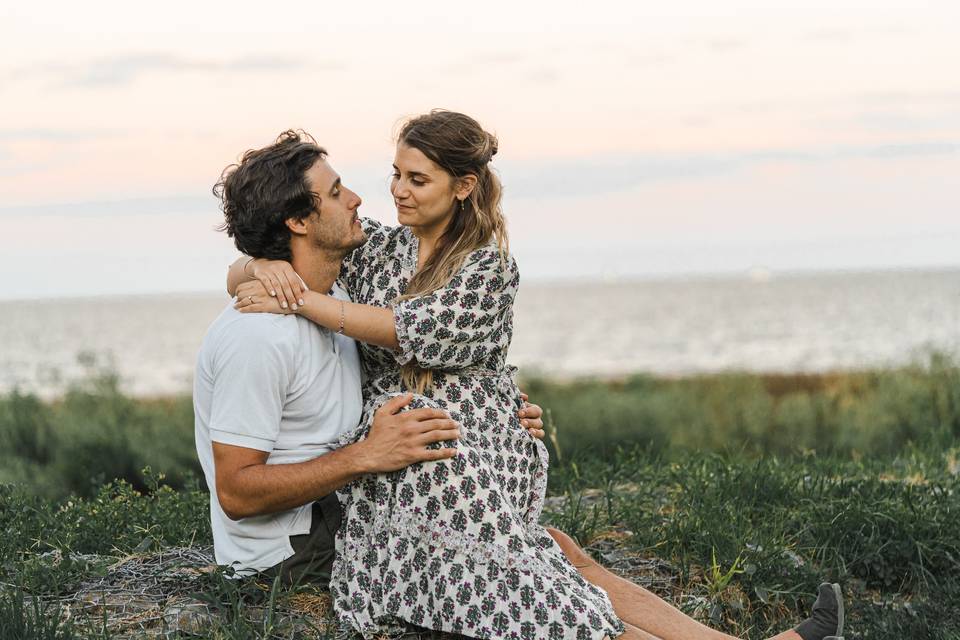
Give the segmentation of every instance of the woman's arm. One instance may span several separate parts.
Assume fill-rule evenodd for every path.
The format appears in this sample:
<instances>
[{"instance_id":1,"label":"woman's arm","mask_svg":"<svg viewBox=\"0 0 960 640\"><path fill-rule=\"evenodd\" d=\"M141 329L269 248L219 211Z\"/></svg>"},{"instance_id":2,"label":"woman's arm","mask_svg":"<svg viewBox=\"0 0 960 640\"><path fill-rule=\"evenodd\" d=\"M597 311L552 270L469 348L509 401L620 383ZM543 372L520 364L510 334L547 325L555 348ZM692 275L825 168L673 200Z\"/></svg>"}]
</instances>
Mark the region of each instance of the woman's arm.
<instances>
[{"instance_id":1,"label":"woman's arm","mask_svg":"<svg viewBox=\"0 0 960 640\"><path fill-rule=\"evenodd\" d=\"M373 306L343 301L331 296L307 290L301 296L302 304L292 306L293 310L315 323L333 331L342 331L346 335L359 341L384 347L395 350L399 347L392 310ZM269 296L261 282L257 280L250 280L239 285L236 292L238 299L235 307L243 313L260 312L282 313L289 312L275 299Z\"/></svg>"},{"instance_id":2,"label":"woman's arm","mask_svg":"<svg viewBox=\"0 0 960 640\"><path fill-rule=\"evenodd\" d=\"M506 314L511 313L519 278L513 258L503 261L497 251L480 249L471 254L456 275L443 287L432 293L407 299L385 308L343 301L330 296L307 291L303 296L304 304L295 311L316 323L334 331L339 331L359 341L388 348L396 352L399 364L415 361L424 368L460 368L484 359L490 347L481 345L490 334L498 331Z\"/></svg>"},{"instance_id":3,"label":"woman's arm","mask_svg":"<svg viewBox=\"0 0 960 640\"><path fill-rule=\"evenodd\" d=\"M247 272L247 267L253 259L245 255L241 255L236 261L229 266L227 277L227 292L232 296L236 295L238 286L242 283L253 279L253 276Z\"/></svg>"},{"instance_id":4,"label":"woman's arm","mask_svg":"<svg viewBox=\"0 0 960 640\"><path fill-rule=\"evenodd\" d=\"M420 368L451 370L461 369L487 362L494 351L506 353L511 337L509 320L512 316L514 300L519 283L518 269L512 257L503 260L496 248L486 247L470 254L460 271L442 288L428 294L402 300L392 305L399 347L395 352L397 362L402 365L415 361Z\"/></svg>"},{"instance_id":5,"label":"woman's arm","mask_svg":"<svg viewBox=\"0 0 960 640\"><path fill-rule=\"evenodd\" d=\"M400 365L416 361L422 368L463 368L483 361L493 349L506 348L510 338L502 329L504 320L511 312L519 280L515 261L511 257L504 264L496 250L480 250L470 257L459 273L444 287L432 293L397 302L389 309L343 301L317 292L305 291L302 296L303 304L287 308L272 297L259 280L245 282L238 287L236 308L243 312L262 312L285 313L293 310L317 324L334 331L340 331L354 339L393 350Z\"/></svg>"},{"instance_id":6,"label":"woman's arm","mask_svg":"<svg viewBox=\"0 0 960 640\"><path fill-rule=\"evenodd\" d=\"M395 350L399 347L392 309L344 301L330 296L307 290L303 297L304 303L296 312L316 323L335 331L340 331L346 335L359 341Z\"/></svg>"},{"instance_id":7,"label":"woman's arm","mask_svg":"<svg viewBox=\"0 0 960 640\"><path fill-rule=\"evenodd\" d=\"M282 309L287 309L288 305L294 309L303 304L302 293L307 289L300 276L296 273L288 262L281 260L254 259L244 255L237 259L229 268L227 278L227 291L232 296L237 295L239 286L243 283L258 280L271 296L277 297Z\"/></svg>"}]
</instances>

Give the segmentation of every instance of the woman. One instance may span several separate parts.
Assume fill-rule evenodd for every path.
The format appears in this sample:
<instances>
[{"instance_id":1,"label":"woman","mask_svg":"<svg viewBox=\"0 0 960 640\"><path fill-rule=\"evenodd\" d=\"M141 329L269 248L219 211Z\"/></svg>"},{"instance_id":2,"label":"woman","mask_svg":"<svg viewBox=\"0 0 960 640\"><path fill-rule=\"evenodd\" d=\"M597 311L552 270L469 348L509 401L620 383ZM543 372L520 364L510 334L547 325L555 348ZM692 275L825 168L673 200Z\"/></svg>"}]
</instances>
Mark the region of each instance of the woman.
<instances>
[{"instance_id":1,"label":"woman","mask_svg":"<svg viewBox=\"0 0 960 640\"><path fill-rule=\"evenodd\" d=\"M402 633L410 624L481 638L600 638L618 636L625 631L605 592L586 581L566 559L554 539L538 523L546 488L547 456L543 444L525 431L515 414L522 401L505 358L512 334L512 309L519 279L515 262L507 253L506 229L500 206L500 182L488 166L497 149L497 140L464 114L437 110L409 121L400 132L391 187L402 227L392 228L364 220L368 241L346 259L340 277L355 305L313 292L292 292L297 312L324 326L359 339L366 373L364 420L352 439L363 437L375 410L393 395L410 389L421 394L418 401L447 409L461 424L458 456L360 480L341 491L344 519L337 542L337 558L331 582L335 608L344 625L369 637ZM299 279L284 264L258 264L256 273L275 290ZM247 304L247 295L269 300L264 285L251 281L237 290L241 310L282 310L274 299L270 306ZM625 637L651 638L632 627Z\"/></svg>"},{"instance_id":2,"label":"woman","mask_svg":"<svg viewBox=\"0 0 960 640\"><path fill-rule=\"evenodd\" d=\"M500 182L488 166L498 143L471 118L454 112L436 111L407 122L400 135L391 185L402 227L392 228L364 220L368 241L348 257L340 278L355 304L344 308L336 299L306 291L296 312L359 340L365 369L363 422L352 438L362 438L375 410L394 394L409 390L422 394L419 401L446 408L461 425L457 457L359 481L341 491L344 521L338 540L331 590L339 620L365 636L402 633L410 624L477 637L541 637L537 629L548 629L551 638L600 638L619 635L623 629L603 591L585 581L564 558L561 550L538 523L546 488L547 454L542 442L528 434L516 415L523 402L505 358L512 334L512 308L519 280L516 264L507 253L506 229L500 206Z\"/></svg>"}]
</instances>

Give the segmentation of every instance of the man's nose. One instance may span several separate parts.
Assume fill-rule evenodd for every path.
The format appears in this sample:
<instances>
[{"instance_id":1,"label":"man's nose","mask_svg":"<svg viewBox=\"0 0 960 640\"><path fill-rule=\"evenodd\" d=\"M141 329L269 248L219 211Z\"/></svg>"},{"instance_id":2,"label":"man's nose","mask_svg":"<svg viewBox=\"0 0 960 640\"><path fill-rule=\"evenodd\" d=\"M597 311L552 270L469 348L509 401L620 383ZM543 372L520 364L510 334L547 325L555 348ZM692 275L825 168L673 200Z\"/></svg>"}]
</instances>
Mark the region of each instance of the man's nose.
<instances>
[{"instance_id":1,"label":"man's nose","mask_svg":"<svg viewBox=\"0 0 960 640\"><path fill-rule=\"evenodd\" d=\"M357 209L362 203L362 199L356 192L351 192L353 196L353 199L351 203L351 209Z\"/></svg>"}]
</instances>

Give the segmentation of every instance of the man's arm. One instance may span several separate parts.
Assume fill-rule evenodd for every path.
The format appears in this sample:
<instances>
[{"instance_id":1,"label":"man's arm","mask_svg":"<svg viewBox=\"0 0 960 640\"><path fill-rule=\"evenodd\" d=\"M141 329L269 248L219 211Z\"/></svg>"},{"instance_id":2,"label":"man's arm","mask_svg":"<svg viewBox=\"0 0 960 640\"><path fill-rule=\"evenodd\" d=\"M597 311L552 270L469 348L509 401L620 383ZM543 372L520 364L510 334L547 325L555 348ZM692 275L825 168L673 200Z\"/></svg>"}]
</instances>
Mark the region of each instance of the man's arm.
<instances>
[{"instance_id":1,"label":"man's arm","mask_svg":"<svg viewBox=\"0 0 960 640\"><path fill-rule=\"evenodd\" d=\"M458 453L456 448L427 449L430 444L459 438L458 424L443 410L428 408L400 412L413 398L408 394L391 399L376 412L373 424L366 439L302 463L267 465L268 452L215 442L213 448L217 496L224 513L233 520L291 509L315 500L336 490L365 473L389 472L420 462L454 457Z\"/></svg>"}]
</instances>

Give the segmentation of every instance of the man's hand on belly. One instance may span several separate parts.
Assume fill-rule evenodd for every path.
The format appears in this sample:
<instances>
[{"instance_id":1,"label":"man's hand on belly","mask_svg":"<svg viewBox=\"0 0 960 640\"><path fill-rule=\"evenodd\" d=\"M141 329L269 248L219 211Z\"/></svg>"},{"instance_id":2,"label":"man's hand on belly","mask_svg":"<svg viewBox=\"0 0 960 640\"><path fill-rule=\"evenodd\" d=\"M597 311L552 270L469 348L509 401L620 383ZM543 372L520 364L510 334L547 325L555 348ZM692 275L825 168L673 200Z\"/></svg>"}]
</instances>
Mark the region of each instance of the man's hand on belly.
<instances>
[{"instance_id":1,"label":"man's hand on belly","mask_svg":"<svg viewBox=\"0 0 960 640\"><path fill-rule=\"evenodd\" d=\"M368 473L380 473L398 470L415 463L452 458L457 454L457 449L449 447L431 449L427 446L439 442L455 440L460 437L459 426L444 409L424 408L402 411L414 399L410 393L389 399L374 415L374 419L367 437L349 447L359 467Z\"/></svg>"}]
</instances>

